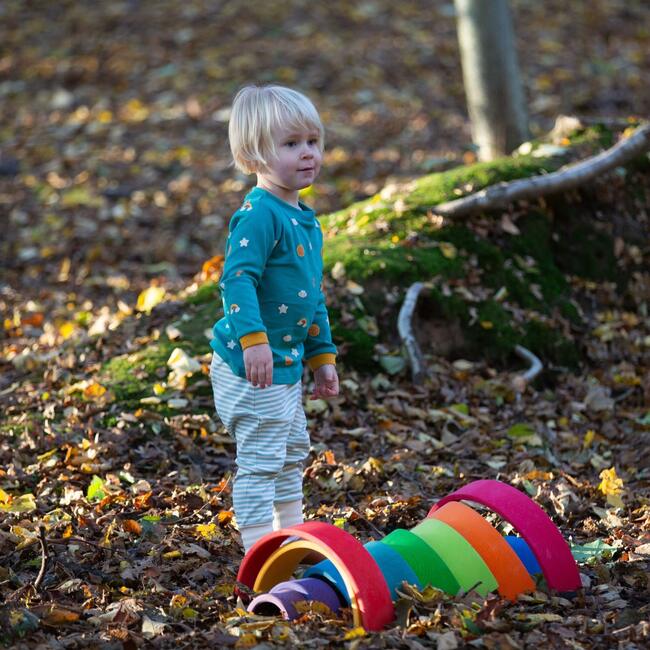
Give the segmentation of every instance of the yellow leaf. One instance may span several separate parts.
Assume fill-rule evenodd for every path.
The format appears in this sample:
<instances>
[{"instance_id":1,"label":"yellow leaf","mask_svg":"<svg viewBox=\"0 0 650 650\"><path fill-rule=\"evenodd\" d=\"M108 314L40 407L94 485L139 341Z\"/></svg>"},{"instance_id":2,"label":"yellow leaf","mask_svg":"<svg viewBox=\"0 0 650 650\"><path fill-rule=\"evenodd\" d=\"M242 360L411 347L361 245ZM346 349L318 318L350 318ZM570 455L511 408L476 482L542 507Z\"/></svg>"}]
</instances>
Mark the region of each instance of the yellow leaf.
<instances>
[{"instance_id":1,"label":"yellow leaf","mask_svg":"<svg viewBox=\"0 0 650 650\"><path fill-rule=\"evenodd\" d=\"M450 242L439 242L439 247L444 257L450 259L454 259L457 255L457 250L454 244Z\"/></svg>"},{"instance_id":2,"label":"yellow leaf","mask_svg":"<svg viewBox=\"0 0 650 650\"><path fill-rule=\"evenodd\" d=\"M486 321L481 321L480 324L483 329L491 329L493 328L493 324L491 321L485 320Z\"/></svg>"},{"instance_id":3,"label":"yellow leaf","mask_svg":"<svg viewBox=\"0 0 650 650\"><path fill-rule=\"evenodd\" d=\"M99 383L92 381L83 391L83 395L86 399L90 399L100 397L106 393L107 389Z\"/></svg>"},{"instance_id":4,"label":"yellow leaf","mask_svg":"<svg viewBox=\"0 0 650 650\"><path fill-rule=\"evenodd\" d=\"M151 286L140 293L137 300L136 309L143 312L150 313L153 308L158 304L163 301L166 292L164 288L162 287Z\"/></svg>"},{"instance_id":5,"label":"yellow leaf","mask_svg":"<svg viewBox=\"0 0 650 650\"><path fill-rule=\"evenodd\" d=\"M598 489L606 496L615 495L620 495L623 491L623 481L617 476L615 468L603 469L599 475L601 479Z\"/></svg>"},{"instance_id":6,"label":"yellow leaf","mask_svg":"<svg viewBox=\"0 0 650 650\"><path fill-rule=\"evenodd\" d=\"M583 449L586 449L591 446L595 436L595 431L590 429L585 434L583 442Z\"/></svg>"},{"instance_id":7,"label":"yellow leaf","mask_svg":"<svg viewBox=\"0 0 650 650\"><path fill-rule=\"evenodd\" d=\"M167 560L180 558L182 555L181 551L177 550L175 550L164 553L162 557Z\"/></svg>"},{"instance_id":8,"label":"yellow leaf","mask_svg":"<svg viewBox=\"0 0 650 650\"><path fill-rule=\"evenodd\" d=\"M188 601L187 597L181 594L176 594L171 597L170 603L170 607L175 608L181 608L185 607Z\"/></svg>"},{"instance_id":9,"label":"yellow leaf","mask_svg":"<svg viewBox=\"0 0 650 650\"><path fill-rule=\"evenodd\" d=\"M619 508L625 508L621 495L617 494L608 494L606 498L608 504L614 507Z\"/></svg>"},{"instance_id":10,"label":"yellow leaf","mask_svg":"<svg viewBox=\"0 0 650 650\"><path fill-rule=\"evenodd\" d=\"M160 383L156 383L153 387L153 391L155 395L160 395L165 392L165 385L164 385Z\"/></svg>"},{"instance_id":11,"label":"yellow leaf","mask_svg":"<svg viewBox=\"0 0 650 650\"><path fill-rule=\"evenodd\" d=\"M350 630L345 634L344 639L346 641L355 639L365 637L366 632L364 628L359 626Z\"/></svg>"},{"instance_id":12,"label":"yellow leaf","mask_svg":"<svg viewBox=\"0 0 650 650\"><path fill-rule=\"evenodd\" d=\"M109 123L113 120L113 115L111 111L109 110L104 110L99 113L96 120L103 124Z\"/></svg>"},{"instance_id":13,"label":"yellow leaf","mask_svg":"<svg viewBox=\"0 0 650 650\"><path fill-rule=\"evenodd\" d=\"M208 524L200 524L196 526L196 533L205 539L211 541L213 541L223 536L215 523L210 523Z\"/></svg>"},{"instance_id":14,"label":"yellow leaf","mask_svg":"<svg viewBox=\"0 0 650 650\"><path fill-rule=\"evenodd\" d=\"M68 524L68 525L62 534L62 538L66 539L67 538L71 537L73 533L73 528L71 524Z\"/></svg>"},{"instance_id":15,"label":"yellow leaf","mask_svg":"<svg viewBox=\"0 0 650 650\"><path fill-rule=\"evenodd\" d=\"M20 550L37 542L38 538L36 533L28 529L18 525L15 525L10 527L10 532L21 540L18 543L15 550Z\"/></svg>"},{"instance_id":16,"label":"yellow leaf","mask_svg":"<svg viewBox=\"0 0 650 650\"><path fill-rule=\"evenodd\" d=\"M182 614L185 619L193 619L198 617L198 612L191 608L187 607L182 610Z\"/></svg>"},{"instance_id":17,"label":"yellow leaf","mask_svg":"<svg viewBox=\"0 0 650 650\"><path fill-rule=\"evenodd\" d=\"M74 322L68 321L59 326L59 333L64 340L69 338L74 332L76 327Z\"/></svg>"},{"instance_id":18,"label":"yellow leaf","mask_svg":"<svg viewBox=\"0 0 650 650\"><path fill-rule=\"evenodd\" d=\"M35 511L36 506L33 494L30 493L16 497L13 497L5 492L0 490L3 493L0 496L0 511L17 513Z\"/></svg>"}]
</instances>

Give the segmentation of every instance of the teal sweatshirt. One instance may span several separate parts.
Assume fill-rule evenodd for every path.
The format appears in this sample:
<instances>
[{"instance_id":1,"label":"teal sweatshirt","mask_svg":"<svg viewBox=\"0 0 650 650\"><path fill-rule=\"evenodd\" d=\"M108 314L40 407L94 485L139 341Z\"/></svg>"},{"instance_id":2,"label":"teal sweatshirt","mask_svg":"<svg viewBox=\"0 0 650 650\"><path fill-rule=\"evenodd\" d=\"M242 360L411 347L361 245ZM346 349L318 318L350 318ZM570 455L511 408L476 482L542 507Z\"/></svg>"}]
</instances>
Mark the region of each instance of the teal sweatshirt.
<instances>
[{"instance_id":1,"label":"teal sweatshirt","mask_svg":"<svg viewBox=\"0 0 650 650\"><path fill-rule=\"evenodd\" d=\"M322 290L322 257L323 235L314 211L302 203L298 209L263 188L255 187L246 195L243 205L231 218L221 283L224 316L214 325L211 346L237 376L246 377L242 350L260 343L269 343L273 354L273 384L291 384L301 380L303 359L314 370L321 365L335 362L336 348L332 341L325 300Z\"/></svg>"}]
</instances>

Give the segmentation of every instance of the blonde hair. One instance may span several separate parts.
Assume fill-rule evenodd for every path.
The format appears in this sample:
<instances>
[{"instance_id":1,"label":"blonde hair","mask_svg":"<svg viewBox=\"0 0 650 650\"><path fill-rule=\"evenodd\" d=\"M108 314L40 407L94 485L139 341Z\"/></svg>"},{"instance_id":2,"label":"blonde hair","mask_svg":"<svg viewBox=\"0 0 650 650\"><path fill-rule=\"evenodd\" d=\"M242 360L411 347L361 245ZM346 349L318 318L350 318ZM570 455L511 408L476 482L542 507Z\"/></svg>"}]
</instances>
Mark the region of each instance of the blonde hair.
<instances>
[{"instance_id":1,"label":"blonde hair","mask_svg":"<svg viewBox=\"0 0 650 650\"><path fill-rule=\"evenodd\" d=\"M324 144L324 129L317 110L311 101L300 92L279 85L260 86L250 85L239 90L234 99L229 124L229 140L235 167L248 175L267 168L269 161L277 156L272 132L279 128L302 130L313 130L319 132L319 145L322 151Z\"/></svg>"}]
</instances>

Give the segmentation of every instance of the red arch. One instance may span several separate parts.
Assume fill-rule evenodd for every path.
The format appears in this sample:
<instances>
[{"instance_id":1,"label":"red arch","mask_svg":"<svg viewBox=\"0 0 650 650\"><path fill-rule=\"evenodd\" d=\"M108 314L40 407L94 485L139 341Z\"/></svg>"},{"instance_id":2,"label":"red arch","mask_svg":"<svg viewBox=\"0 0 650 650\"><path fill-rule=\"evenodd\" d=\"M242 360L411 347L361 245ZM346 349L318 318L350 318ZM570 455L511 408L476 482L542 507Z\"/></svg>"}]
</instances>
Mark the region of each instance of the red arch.
<instances>
[{"instance_id":1,"label":"red arch","mask_svg":"<svg viewBox=\"0 0 650 650\"><path fill-rule=\"evenodd\" d=\"M339 570L343 569L342 576L352 593L361 617L363 627L370 631L379 631L393 621L394 612L391 596L382 573L373 558L358 540L348 533L334 526L321 522L312 521L271 533L258 541L245 556L238 573L237 580L253 589L259 571L272 553L281 546L284 540L293 536L315 544L325 557L333 561Z\"/></svg>"}]
</instances>

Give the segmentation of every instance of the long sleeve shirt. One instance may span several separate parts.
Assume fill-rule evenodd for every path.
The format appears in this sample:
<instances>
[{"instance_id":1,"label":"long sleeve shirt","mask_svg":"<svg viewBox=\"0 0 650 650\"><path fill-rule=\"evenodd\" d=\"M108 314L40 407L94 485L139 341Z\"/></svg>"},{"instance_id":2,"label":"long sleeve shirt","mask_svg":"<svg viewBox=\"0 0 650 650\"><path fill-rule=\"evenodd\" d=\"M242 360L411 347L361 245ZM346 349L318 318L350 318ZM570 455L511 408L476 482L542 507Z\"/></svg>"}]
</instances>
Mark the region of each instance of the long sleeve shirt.
<instances>
[{"instance_id":1,"label":"long sleeve shirt","mask_svg":"<svg viewBox=\"0 0 650 650\"><path fill-rule=\"evenodd\" d=\"M293 384L301 378L303 360L314 370L323 364L335 364L336 348L332 341L325 300L322 290L322 255L323 237L320 225L313 210L300 202L298 209L264 189L255 186L246 196L243 205L233 216L230 222L223 273L220 281L224 315L214 326L211 346L237 376L246 377L242 351L253 344L269 343L273 356L273 384Z\"/></svg>"}]
</instances>

